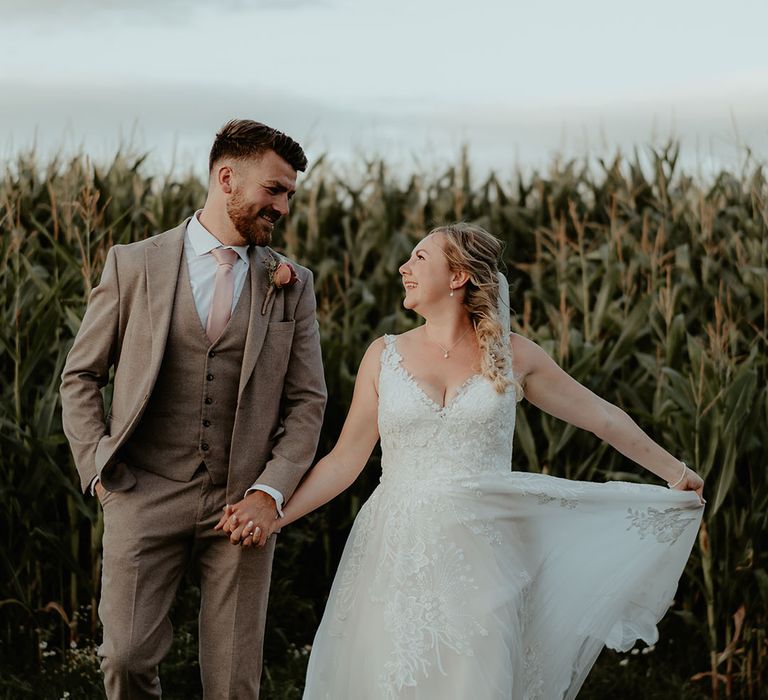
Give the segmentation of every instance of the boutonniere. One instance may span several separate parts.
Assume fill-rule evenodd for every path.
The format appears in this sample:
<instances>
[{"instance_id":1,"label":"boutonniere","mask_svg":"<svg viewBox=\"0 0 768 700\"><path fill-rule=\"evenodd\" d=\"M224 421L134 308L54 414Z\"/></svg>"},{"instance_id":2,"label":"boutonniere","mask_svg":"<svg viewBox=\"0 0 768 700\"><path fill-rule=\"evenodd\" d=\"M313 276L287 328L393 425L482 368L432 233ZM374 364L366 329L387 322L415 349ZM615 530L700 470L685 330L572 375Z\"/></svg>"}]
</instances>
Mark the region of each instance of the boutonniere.
<instances>
[{"instance_id":1,"label":"boutonniere","mask_svg":"<svg viewBox=\"0 0 768 700\"><path fill-rule=\"evenodd\" d=\"M270 298L274 294L276 289L280 289L284 287L291 287L299 281L298 275L293 267L290 263L280 261L273 255L271 254L262 261L267 269L268 279L268 285L267 292L262 305L261 314L265 315Z\"/></svg>"}]
</instances>

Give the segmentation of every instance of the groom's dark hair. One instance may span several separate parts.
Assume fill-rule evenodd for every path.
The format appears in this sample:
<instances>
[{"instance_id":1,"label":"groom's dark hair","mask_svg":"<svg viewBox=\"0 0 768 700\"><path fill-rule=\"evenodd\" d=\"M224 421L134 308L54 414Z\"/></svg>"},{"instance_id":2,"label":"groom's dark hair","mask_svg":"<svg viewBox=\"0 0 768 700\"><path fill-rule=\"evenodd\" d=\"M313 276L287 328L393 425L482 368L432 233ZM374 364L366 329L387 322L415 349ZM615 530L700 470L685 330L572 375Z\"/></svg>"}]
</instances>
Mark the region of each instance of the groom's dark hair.
<instances>
[{"instance_id":1,"label":"groom's dark hair","mask_svg":"<svg viewBox=\"0 0 768 700\"><path fill-rule=\"evenodd\" d=\"M300 145L284 133L258 122L246 119L234 119L226 123L217 134L210 152L209 161L209 172L211 172L216 162L225 157L240 159L258 157L270 149L275 152L297 171L305 171L307 164L307 159Z\"/></svg>"}]
</instances>

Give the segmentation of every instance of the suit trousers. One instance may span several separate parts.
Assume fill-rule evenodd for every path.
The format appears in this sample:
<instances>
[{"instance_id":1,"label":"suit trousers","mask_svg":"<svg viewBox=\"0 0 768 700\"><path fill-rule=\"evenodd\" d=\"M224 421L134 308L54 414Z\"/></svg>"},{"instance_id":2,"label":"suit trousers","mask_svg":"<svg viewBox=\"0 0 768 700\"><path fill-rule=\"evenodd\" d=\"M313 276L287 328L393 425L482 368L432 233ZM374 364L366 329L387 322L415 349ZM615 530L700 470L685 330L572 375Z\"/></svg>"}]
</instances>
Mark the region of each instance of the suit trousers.
<instances>
[{"instance_id":1,"label":"suit trousers","mask_svg":"<svg viewBox=\"0 0 768 700\"><path fill-rule=\"evenodd\" d=\"M158 666L171 647L173 633L169 612L182 578L189 567L200 573L201 605L199 619L199 652L203 692L206 700L251 700L258 698L265 623L275 537L271 537L265 547L247 549L230 543L226 535L213 529L223 511L226 487L214 485L203 465L189 482L180 482L131 466L137 484L126 492L107 492L102 501L104 520L102 586L99 615L103 625L103 642L99 650L108 700L141 700L161 697Z\"/></svg>"}]
</instances>

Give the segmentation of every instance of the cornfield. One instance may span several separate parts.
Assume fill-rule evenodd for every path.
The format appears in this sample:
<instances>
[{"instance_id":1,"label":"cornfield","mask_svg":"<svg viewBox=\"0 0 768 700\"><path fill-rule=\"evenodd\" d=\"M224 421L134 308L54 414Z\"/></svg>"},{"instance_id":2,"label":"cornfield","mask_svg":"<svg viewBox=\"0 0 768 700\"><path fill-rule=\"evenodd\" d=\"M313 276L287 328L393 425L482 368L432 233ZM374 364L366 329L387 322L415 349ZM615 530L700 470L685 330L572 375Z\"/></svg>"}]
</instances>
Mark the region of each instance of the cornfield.
<instances>
[{"instance_id":1,"label":"cornfield","mask_svg":"<svg viewBox=\"0 0 768 700\"><path fill-rule=\"evenodd\" d=\"M580 698L760 698L768 695L768 559L765 548L768 514L768 186L762 166L748 161L740 173L724 172L704 183L679 170L676 143L639 158L553 163L549 171L528 176L472 178L468 156L438 175L394 175L382 160L360 161L357 174L343 176L319 160L303 179L291 215L277 236L274 246L314 270L329 400L319 454L332 447L350 401L357 366L367 345L378 335L412 328L418 320L404 311L397 269L418 239L434 225L460 219L479 223L505 241L505 264L512 286L513 328L539 343L576 379L625 410L658 441L705 476L708 502L704 525L656 647L623 655L604 652ZM29 152L9 163L0 177L0 425L0 567L0 695L13 698L101 697L95 646L100 634L95 609L99 589L101 514L94 498L81 495L61 425L58 385L63 363L110 245L134 241L175 226L204 202L205 184L192 175L158 177L147 174L143 158L119 152L110 164L94 164L85 156L43 163ZM379 479L377 455L351 490L280 536L275 562L263 684L267 698L299 698L307 652L352 518ZM512 468L588 480L653 478L594 437L521 404ZM194 697L196 587L189 581L175 608L176 642L162 672L169 697Z\"/></svg>"}]
</instances>

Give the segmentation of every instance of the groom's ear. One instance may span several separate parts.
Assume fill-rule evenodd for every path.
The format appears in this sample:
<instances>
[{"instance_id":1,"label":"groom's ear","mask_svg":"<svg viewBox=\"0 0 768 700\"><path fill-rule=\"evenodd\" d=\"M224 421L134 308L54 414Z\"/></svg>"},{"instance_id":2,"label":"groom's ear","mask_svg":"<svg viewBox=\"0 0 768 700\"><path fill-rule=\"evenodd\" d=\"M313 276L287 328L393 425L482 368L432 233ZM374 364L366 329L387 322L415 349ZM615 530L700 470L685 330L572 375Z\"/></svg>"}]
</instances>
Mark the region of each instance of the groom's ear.
<instances>
[{"instance_id":1,"label":"groom's ear","mask_svg":"<svg viewBox=\"0 0 768 700\"><path fill-rule=\"evenodd\" d=\"M224 193L229 194L233 191L233 173L232 168L228 165L223 164L215 167L215 178L218 185Z\"/></svg>"}]
</instances>

